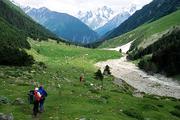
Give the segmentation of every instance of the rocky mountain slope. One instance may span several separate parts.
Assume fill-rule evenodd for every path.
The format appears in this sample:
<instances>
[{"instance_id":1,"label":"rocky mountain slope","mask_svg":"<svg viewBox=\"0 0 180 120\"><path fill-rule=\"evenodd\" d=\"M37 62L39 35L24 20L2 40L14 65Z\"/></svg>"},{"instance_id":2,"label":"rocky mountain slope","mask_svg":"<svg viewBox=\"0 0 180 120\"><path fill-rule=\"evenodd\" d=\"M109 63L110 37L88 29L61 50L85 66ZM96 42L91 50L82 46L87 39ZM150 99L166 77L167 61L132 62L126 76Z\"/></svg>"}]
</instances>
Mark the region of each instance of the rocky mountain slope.
<instances>
[{"instance_id":1,"label":"rocky mountain slope","mask_svg":"<svg viewBox=\"0 0 180 120\"><path fill-rule=\"evenodd\" d=\"M82 44L82 45L91 43L95 42L98 38L98 36L96 32L95 32L82 22L78 19L70 15L63 13L55 12L48 9L44 7L44 8L35 9L35 8L32 9L27 7L23 9L26 13L36 21L54 33L61 38L66 39L66 41L68 41L77 44Z\"/></svg>"},{"instance_id":2,"label":"rocky mountain slope","mask_svg":"<svg viewBox=\"0 0 180 120\"><path fill-rule=\"evenodd\" d=\"M121 13L120 13L113 18L104 25L101 27L95 30L100 36L102 36L109 31L110 31L117 27L131 16L129 12L123 12Z\"/></svg>"}]
</instances>

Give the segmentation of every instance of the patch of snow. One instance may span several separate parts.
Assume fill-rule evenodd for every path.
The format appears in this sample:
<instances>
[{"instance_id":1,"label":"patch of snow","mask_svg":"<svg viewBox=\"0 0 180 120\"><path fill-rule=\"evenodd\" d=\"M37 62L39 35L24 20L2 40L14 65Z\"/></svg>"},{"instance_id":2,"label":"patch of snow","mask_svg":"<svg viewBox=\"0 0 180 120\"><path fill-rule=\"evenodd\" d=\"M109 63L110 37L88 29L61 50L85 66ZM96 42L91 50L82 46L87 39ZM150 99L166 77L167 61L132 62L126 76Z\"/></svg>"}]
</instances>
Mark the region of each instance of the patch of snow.
<instances>
[{"instance_id":1,"label":"patch of snow","mask_svg":"<svg viewBox=\"0 0 180 120\"><path fill-rule=\"evenodd\" d=\"M130 42L124 45L114 48L104 48L107 50L119 51L121 48L122 52L122 53L126 53L130 48L131 45L133 41Z\"/></svg>"}]
</instances>

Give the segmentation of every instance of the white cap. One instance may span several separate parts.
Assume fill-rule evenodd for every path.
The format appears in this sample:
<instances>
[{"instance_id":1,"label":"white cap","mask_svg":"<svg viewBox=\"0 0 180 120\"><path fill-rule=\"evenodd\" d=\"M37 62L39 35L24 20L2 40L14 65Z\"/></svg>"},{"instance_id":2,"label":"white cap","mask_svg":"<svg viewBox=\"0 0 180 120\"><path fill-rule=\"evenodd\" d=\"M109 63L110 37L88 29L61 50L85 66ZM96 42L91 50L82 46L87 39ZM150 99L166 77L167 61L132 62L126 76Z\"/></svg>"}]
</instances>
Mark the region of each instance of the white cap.
<instances>
[{"instance_id":1,"label":"white cap","mask_svg":"<svg viewBox=\"0 0 180 120\"><path fill-rule=\"evenodd\" d=\"M40 90L36 87L35 90L36 91Z\"/></svg>"}]
</instances>

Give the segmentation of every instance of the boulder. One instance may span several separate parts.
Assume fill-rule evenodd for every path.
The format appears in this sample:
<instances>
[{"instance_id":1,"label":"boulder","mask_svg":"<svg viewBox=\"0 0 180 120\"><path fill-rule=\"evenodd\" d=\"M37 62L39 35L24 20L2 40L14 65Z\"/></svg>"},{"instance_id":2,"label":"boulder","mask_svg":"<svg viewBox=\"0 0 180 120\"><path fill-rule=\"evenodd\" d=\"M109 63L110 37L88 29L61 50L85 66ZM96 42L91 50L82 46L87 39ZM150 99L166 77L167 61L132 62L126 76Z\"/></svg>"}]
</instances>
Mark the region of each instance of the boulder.
<instances>
[{"instance_id":1,"label":"boulder","mask_svg":"<svg viewBox=\"0 0 180 120\"><path fill-rule=\"evenodd\" d=\"M141 92L140 92L137 90L135 90L132 95L135 97L142 98L143 98L145 94Z\"/></svg>"},{"instance_id":2,"label":"boulder","mask_svg":"<svg viewBox=\"0 0 180 120\"><path fill-rule=\"evenodd\" d=\"M25 104L24 100L21 98L16 98L13 102L12 104L15 105L21 105Z\"/></svg>"},{"instance_id":3,"label":"boulder","mask_svg":"<svg viewBox=\"0 0 180 120\"><path fill-rule=\"evenodd\" d=\"M0 120L13 120L14 118L12 113L11 113L7 115L2 113L0 113Z\"/></svg>"},{"instance_id":4,"label":"boulder","mask_svg":"<svg viewBox=\"0 0 180 120\"><path fill-rule=\"evenodd\" d=\"M9 104L10 102L10 101L7 97L1 96L0 97L0 104Z\"/></svg>"}]
</instances>

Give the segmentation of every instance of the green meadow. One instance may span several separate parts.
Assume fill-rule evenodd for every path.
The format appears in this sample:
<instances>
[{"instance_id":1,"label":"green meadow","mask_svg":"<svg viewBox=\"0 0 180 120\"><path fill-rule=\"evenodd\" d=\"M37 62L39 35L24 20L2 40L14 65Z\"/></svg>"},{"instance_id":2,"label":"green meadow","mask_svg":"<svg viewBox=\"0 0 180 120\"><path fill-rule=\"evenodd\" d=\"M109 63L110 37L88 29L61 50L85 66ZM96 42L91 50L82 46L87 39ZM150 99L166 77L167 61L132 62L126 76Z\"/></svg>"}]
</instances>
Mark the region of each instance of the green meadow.
<instances>
[{"instance_id":1,"label":"green meadow","mask_svg":"<svg viewBox=\"0 0 180 120\"><path fill-rule=\"evenodd\" d=\"M7 103L0 103L0 113L13 114L15 120L89 120L178 120L180 119L179 115L180 101L175 99L150 95L146 95L142 98L134 97L132 94L134 90L132 87L123 82L121 86L118 86L113 83L114 78L111 76L104 76L103 90L101 87L102 86L101 81L94 79L94 73L99 69L94 66L95 62L104 61L110 59L120 58L122 56L119 52L96 49L89 49L61 43L58 44L52 40L40 42L29 39L28 40L31 45L31 50L27 50L29 54L33 55L36 61L34 65L30 67L14 67L0 66L0 96L6 98ZM27 100L27 95L28 91L34 88L34 81L38 84L43 84L48 93L48 96L45 102L45 112L40 114L35 119L32 115L32 109L33 105L30 105ZM24 104L19 105L12 102L17 98L20 98L24 100ZM80 83L79 78L81 74L84 74L84 82Z\"/></svg>"}]
</instances>

